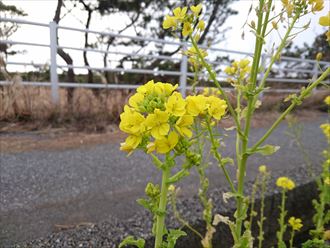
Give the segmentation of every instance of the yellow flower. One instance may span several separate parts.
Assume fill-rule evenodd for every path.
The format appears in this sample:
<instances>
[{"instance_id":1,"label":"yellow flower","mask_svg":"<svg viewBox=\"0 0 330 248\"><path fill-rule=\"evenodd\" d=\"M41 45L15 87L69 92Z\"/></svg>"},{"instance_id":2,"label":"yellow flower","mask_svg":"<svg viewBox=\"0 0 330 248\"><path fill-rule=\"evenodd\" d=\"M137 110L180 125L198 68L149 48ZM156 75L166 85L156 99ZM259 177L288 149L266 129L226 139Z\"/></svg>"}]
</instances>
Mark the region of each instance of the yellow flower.
<instances>
[{"instance_id":1,"label":"yellow flower","mask_svg":"<svg viewBox=\"0 0 330 248\"><path fill-rule=\"evenodd\" d=\"M288 16L291 16L294 9L294 5L292 4L288 4L286 7L286 9Z\"/></svg>"},{"instance_id":2,"label":"yellow flower","mask_svg":"<svg viewBox=\"0 0 330 248\"><path fill-rule=\"evenodd\" d=\"M138 111L139 109L139 105L143 102L144 98L144 94L138 93L138 92L134 94L134 95L130 97L129 102L130 106L134 108L134 109Z\"/></svg>"},{"instance_id":3,"label":"yellow flower","mask_svg":"<svg viewBox=\"0 0 330 248\"><path fill-rule=\"evenodd\" d=\"M137 92L143 94L149 94L153 92L154 91L154 87L155 85L153 80L148 81L146 84L145 84L137 88Z\"/></svg>"},{"instance_id":4,"label":"yellow flower","mask_svg":"<svg viewBox=\"0 0 330 248\"><path fill-rule=\"evenodd\" d=\"M238 66L239 64L239 68L243 69L247 67L249 65L250 61L247 59L242 59L241 61L240 59Z\"/></svg>"},{"instance_id":5,"label":"yellow flower","mask_svg":"<svg viewBox=\"0 0 330 248\"><path fill-rule=\"evenodd\" d=\"M330 26L330 10L327 15L323 16L322 15L319 19L319 24L323 26Z\"/></svg>"},{"instance_id":6,"label":"yellow flower","mask_svg":"<svg viewBox=\"0 0 330 248\"><path fill-rule=\"evenodd\" d=\"M172 183L171 185L169 185L168 189L170 192L174 192L175 191L175 187Z\"/></svg>"},{"instance_id":7,"label":"yellow flower","mask_svg":"<svg viewBox=\"0 0 330 248\"><path fill-rule=\"evenodd\" d=\"M182 34L184 37L187 36L192 33L192 28L190 23L188 22L184 22L183 28L182 30Z\"/></svg>"},{"instance_id":8,"label":"yellow flower","mask_svg":"<svg viewBox=\"0 0 330 248\"><path fill-rule=\"evenodd\" d=\"M318 52L315 59L318 61L320 61L322 59L323 55L321 52Z\"/></svg>"},{"instance_id":9,"label":"yellow flower","mask_svg":"<svg viewBox=\"0 0 330 248\"><path fill-rule=\"evenodd\" d=\"M319 11L321 11L324 7L324 0L310 0L309 3L310 3L312 7L312 11L313 13Z\"/></svg>"},{"instance_id":10,"label":"yellow flower","mask_svg":"<svg viewBox=\"0 0 330 248\"><path fill-rule=\"evenodd\" d=\"M277 186L282 188L286 190L291 190L295 187L295 183L290 179L286 177L281 177L277 179L276 184Z\"/></svg>"},{"instance_id":11,"label":"yellow flower","mask_svg":"<svg viewBox=\"0 0 330 248\"><path fill-rule=\"evenodd\" d=\"M180 21L181 21L185 18L187 10L187 7L182 8L182 9L179 7L178 7L173 10L174 18Z\"/></svg>"},{"instance_id":12,"label":"yellow flower","mask_svg":"<svg viewBox=\"0 0 330 248\"><path fill-rule=\"evenodd\" d=\"M267 169L266 165L262 165L260 166L259 167L259 172L262 173L266 173Z\"/></svg>"},{"instance_id":13,"label":"yellow flower","mask_svg":"<svg viewBox=\"0 0 330 248\"><path fill-rule=\"evenodd\" d=\"M167 153L173 149L176 145L178 142L179 138L177 133L176 132L172 132L167 136L169 137L164 137L161 139L156 139L154 145L155 143L155 148L158 153L163 154Z\"/></svg>"},{"instance_id":14,"label":"yellow flower","mask_svg":"<svg viewBox=\"0 0 330 248\"><path fill-rule=\"evenodd\" d=\"M188 56L197 56L197 52L195 48L193 47L191 47L184 53ZM199 50L201 53L202 57L206 57L208 55L206 51L202 49L199 49Z\"/></svg>"},{"instance_id":15,"label":"yellow flower","mask_svg":"<svg viewBox=\"0 0 330 248\"><path fill-rule=\"evenodd\" d=\"M330 186L330 177L326 177L324 180L324 183L329 186Z\"/></svg>"},{"instance_id":16,"label":"yellow flower","mask_svg":"<svg viewBox=\"0 0 330 248\"><path fill-rule=\"evenodd\" d=\"M197 29L201 30L199 31L204 31L205 29L205 24L204 20L200 20L197 25Z\"/></svg>"},{"instance_id":17,"label":"yellow flower","mask_svg":"<svg viewBox=\"0 0 330 248\"><path fill-rule=\"evenodd\" d=\"M134 135L129 135L126 139L124 143L121 143L121 145L120 150L123 151L130 152L135 149L139 145L142 140L142 136Z\"/></svg>"},{"instance_id":18,"label":"yellow flower","mask_svg":"<svg viewBox=\"0 0 330 248\"><path fill-rule=\"evenodd\" d=\"M330 30L326 32L326 38L328 39L326 39L329 43L330 41Z\"/></svg>"},{"instance_id":19,"label":"yellow flower","mask_svg":"<svg viewBox=\"0 0 330 248\"><path fill-rule=\"evenodd\" d=\"M176 121L175 126L176 130L183 136L187 136L189 139L192 135L192 132L190 128L193 123L193 117L189 115L186 115L182 116Z\"/></svg>"},{"instance_id":20,"label":"yellow flower","mask_svg":"<svg viewBox=\"0 0 330 248\"><path fill-rule=\"evenodd\" d=\"M325 136L329 139L330 139L330 124L328 123L324 123L326 124L321 124L320 127L322 130Z\"/></svg>"},{"instance_id":21,"label":"yellow flower","mask_svg":"<svg viewBox=\"0 0 330 248\"><path fill-rule=\"evenodd\" d=\"M227 105L225 101L217 97L213 96L210 96L206 99L208 104L207 109L208 107L208 114L217 120L220 120L223 115L224 115L226 111Z\"/></svg>"},{"instance_id":22,"label":"yellow flower","mask_svg":"<svg viewBox=\"0 0 330 248\"><path fill-rule=\"evenodd\" d=\"M189 96L186 98L187 106L186 104L187 113L193 116L196 116L202 113L203 113L206 108L206 97L202 95L198 95L196 96Z\"/></svg>"},{"instance_id":23,"label":"yellow flower","mask_svg":"<svg viewBox=\"0 0 330 248\"><path fill-rule=\"evenodd\" d=\"M137 112L133 109L126 105L125 104L124 111L120 116L121 121L119 125L119 128L123 131L129 134L138 134L144 131L144 126L143 124L145 120L144 116Z\"/></svg>"},{"instance_id":24,"label":"yellow flower","mask_svg":"<svg viewBox=\"0 0 330 248\"><path fill-rule=\"evenodd\" d=\"M238 68L234 67L227 66L224 71L227 75L234 75L236 73L237 69Z\"/></svg>"},{"instance_id":25,"label":"yellow flower","mask_svg":"<svg viewBox=\"0 0 330 248\"><path fill-rule=\"evenodd\" d=\"M146 117L145 124L148 130L151 130L151 135L156 139L161 139L166 135L167 135L170 129L170 126L168 122L169 118L169 114L164 111L158 110L160 109L155 109L154 113L152 114L150 114Z\"/></svg>"},{"instance_id":26,"label":"yellow flower","mask_svg":"<svg viewBox=\"0 0 330 248\"><path fill-rule=\"evenodd\" d=\"M220 89L219 91L217 88L213 87L205 87L203 90L203 95L206 96L215 95L213 96L221 95Z\"/></svg>"},{"instance_id":27,"label":"yellow flower","mask_svg":"<svg viewBox=\"0 0 330 248\"><path fill-rule=\"evenodd\" d=\"M199 4L195 6L191 6L190 9L193 13L195 16L199 16L200 13L202 9L202 4Z\"/></svg>"},{"instance_id":28,"label":"yellow flower","mask_svg":"<svg viewBox=\"0 0 330 248\"><path fill-rule=\"evenodd\" d=\"M178 84L174 85L173 85L169 83L162 83L163 87L163 89L165 96L170 96L174 90L175 91L178 87Z\"/></svg>"},{"instance_id":29,"label":"yellow flower","mask_svg":"<svg viewBox=\"0 0 330 248\"><path fill-rule=\"evenodd\" d=\"M330 105L330 95L328 96L324 99L324 102L328 105Z\"/></svg>"},{"instance_id":30,"label":"yellow flower","mask_svg":"<svg viewBox=\"0 0 330 248\"><path fill-rule=\"evenodd\" d=\"M179 92L174 92L168 99L166 104L165 104L167 112L175 116L182 116L184 115L186 111L185 106L186 108L186 103L182 96Z\"/></svg>"},{"instance_id":31,"label":"yellow flower","mask_svg":"<svg viewBox=\"0 0 330 248\"><path fill-rule=\"evenodd\" d=\"M303 227L302 220L300 218L290 217L290 219L288 221L289 224L294 231L301 231L299 230Z\"/></svg>"},{"instance_id":32,"label":"yellow flower","mask_svg":"<svg viewBox=\"0 0 330 248\"><path fill-rule=\"evenodd\" d=\"M166 16L162 24L163 28L166 29L172 28L174 31L177 27L177 22L176 18L172 16L166 15Z\"/></svg>"}]
</instances>

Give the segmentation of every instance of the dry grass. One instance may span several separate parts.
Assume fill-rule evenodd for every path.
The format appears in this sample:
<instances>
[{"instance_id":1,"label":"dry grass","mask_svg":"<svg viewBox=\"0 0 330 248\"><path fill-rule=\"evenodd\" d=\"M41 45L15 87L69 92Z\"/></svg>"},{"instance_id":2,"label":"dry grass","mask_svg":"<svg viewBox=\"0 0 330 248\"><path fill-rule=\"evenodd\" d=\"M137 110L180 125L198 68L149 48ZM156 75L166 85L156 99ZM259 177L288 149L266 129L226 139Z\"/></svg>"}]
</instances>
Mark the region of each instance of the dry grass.
<instances>
[{"instance_id":1,"label":"dry grass","mask_svg":"<svg viewBox=\"0 0 330 248\"><path fill-rule=\"evenodd\" d=\"M84 128L102 131L105 125L109 123L117 123L119 120L119 116L130 93L128 90L110 90L112 91L99 90L97 97L92 90L81 88L74 89L73 102L72 107L68 106L66 89L60 89L60 102L59 107L55 107L51 101L51 93L49 88L41 87L21 86L19 78L14 78L11 85L1 87L0 108L0 120L2 123L9 122L34 122L41 126L47 125L51 124L55 126L66 124L75 125L79 128Z\"/></svg>"},{"instance_id":2,"label":"dry grass","mask_svg":"<svg viewBox=\"0 0 330 248\"><path fill-rule=\"evenodd\" d=\"M9 123L23 123L29 129L40 129L46 126L57 127L65 126L69 127L73 126L79 130L96 131L105 131L106 127L111 123L118 123L120 114L132 91L126 90L100 90L96 92L89 89L77 88L74 90L72 107L68 106L67 95L67 89L60 89L60 102L59 107L54 107L51 101L51 93L49 88L43 87L39 87L23 86L19 77L15 75L11 80L11 84L0 88L1 92L0 103L0 131L5 130ZM283 94L267 93L262 100L262 105L257 112L266 112L264 111L277 112L286 108L289 103L283 101L287 94ZM304 102L299 108L310 109L326 109L323 99L329 94L329 91L324 91L313 95ZM235 96L230 95L230 99L235 107Z\"/></svg>"}]
</instances>

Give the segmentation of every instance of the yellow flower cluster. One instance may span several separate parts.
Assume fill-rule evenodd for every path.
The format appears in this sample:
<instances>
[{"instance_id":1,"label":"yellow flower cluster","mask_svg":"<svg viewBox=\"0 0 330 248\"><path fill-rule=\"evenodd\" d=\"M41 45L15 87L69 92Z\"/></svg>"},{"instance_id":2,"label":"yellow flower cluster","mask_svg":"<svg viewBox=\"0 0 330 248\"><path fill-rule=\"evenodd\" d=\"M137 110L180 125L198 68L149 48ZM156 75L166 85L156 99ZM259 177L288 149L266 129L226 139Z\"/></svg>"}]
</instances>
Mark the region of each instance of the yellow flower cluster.
<instances>
[{"instance_id":1,"label":"yellow flower cluster","mask_svg":"<svg viewBox=\"0 0 330 248\"><path fill-rule=\"evenodd\" d=\"M156 83L152 80L138 88L136 93L128 99L129 105L125 105L124 111L120 116L121 121L119 126L121 130L129 135L121 145L120 149L124 151L130 152L139 147L144 149L149 153L155 151L162 154L168 153L175 148L181 138L185 137L190 138L192 134L191 126L193 126L194 118L199 115L206 115L218 120L224 115L227 107L226 102L217 97L213 96L206 97L202 95L192 96L188 96L185 100L179 92L175 91L178 85L173 86L172 84L159 82Z\"/></svg>"},{"instance_id":2,"label":"yellow flower cluster","mask_svg":"<svg viewBox=\"0 0 330 248\"><path fill-rule=\"evenodd\" d=\"M330 95L328 96L324 99L324 102L328 105L330 105Z\"/></svg>"},{"instance_id":3,"label":"yellow flower cluster","mask_svg":"<svg viewBox=\"0 0 330 248\"><path fill-rule=\"evenodd\" d=\"M217 96L221 95L221 94L220 90L214 87L206 87L203 89L203 93L201 93L205 96L211 96L209 95Z\"/></svg>"},{"instance_id":4,"label":"yellow flower cluster","mask_svg":"<svg viewBox=\"0 0 330 248\"><path fill-rule=\"evenodd\" d=\"M287 177L281 177L277 179L276 184L277 186L282 188L286 190L291 190L295 187L295 183L290 179Z\"/></svg>"},{"instance_id":5,"label":"yellow flower cluster","mask_svg":"<svg viewBox=\"0 0 330 248\"><path fill-rule=\"evenodd\" d=\"M249 73L251 69L250 65L249 67L250 61L247 59L243 59L239 61L234 61L231 65L231 66L226 67L224 71L227 75L235 77L235 79L231 78L229 78L229 81L234 82L238 81L236 80L242 81Z\"/></svg>"},{"instance_id":6,"label":"yellow flower cluster","mask_svg":"<svg viewBox=\"0 0 330 248\"><path fill-rule=\"evenodd\" d=\"M186 52L185 50L185 54L188 56L188 60L193 66L197 66L201 64L199 61L200 61L198 54L195 48L194 47L190 47ZM209 54L206 51L200 48L199 49L199 50L203 58L204 58Z\"/></svg>"},{"instance_id":7,"label":"yellow flower cluster","mask_svg":"<svg viewBox=\"0 0 330 248\"><path fill-rule=\"evenodd\" d=\"M293 12L295 12L296 8L305 9L307 9L308 6L310 6L310 11L314 13L323 10L324 6L324 0L308 0L308 3L307 0L282 0L283 7L284 7L289 17L291 17Z\"/></svg>"},{"instance_id":8,"label":"yellow flower cluster","mask_svg":"<svg viewBox=\"0 0 330 248\"><path fill-rule=\"evenodd\" d=\"M299 230L303 227L302 220L300 218L290 217L288 221L289 224L294 231L301 231Z\"/></svg>"},{"instance_id":9,"label":"yellow flower cluster","mask_svg":"<svg viewBox=\"0 0 330 248\"><path fill-rule=\"evenodd\" d=\"M326 27L330 27L330 10L327 15L323 16L322 15L319 19L319 24ZM327 40L329 43L330 41L330 32L329 28L326 34Z\"/></svg>"},{"instance_id":10,"label":"yellow flower cluster","mask_svg":"<svg viewBox=\"0 0 330 248\"><path fill-rule=\"evenodd\" d=\"M308 3L310 4L311 8L311 10L313 13L318 12L322 10L323 10L324 6L324 0L309 0Z\"/></svg>"},{"instance_id":11,"label":"yellow flower cluster","mask_svg":"<svg viewBox=\"0 0 330 248\"><path fill-rule=\"evenodd\" d=\"M321 124L320 127L322 130L324 134L327 138L329 141L330 137L330 124L328 123L323 123L325 124Z\"/></svg>"},{"instance_id":12,"label":"yellow flower cluster","mask_svg":"<svg viewBox=\"0 0 330 248\"><path fill-rule=\"evenodd\" d=\"M267 172L267 168L266 165L260 165L259 168L259 172L264 174L265 173Z\"/></svg>"},{"instance_id":13,"label":"yellow flower cluster","mask_svg":"<svg viewBox=\"0 0 330 248\"><path fill-rule=\"evenodd\" d=\"M188 7L178 7L173 10L173 16L169 15L166 15L162 25L164 29L170 29L174 30L181 29L182 26L182 35L185 37L193 33L193 27L196 23L197 24L196 26L198 33L204 31L205 27L205 23L203 20L199 20L200 15L202 11L202 4L198 4L198 5L190 7L190 13L188 13ZM199 36L199 34L196 35Z\"/></svg>"}]
</instances>

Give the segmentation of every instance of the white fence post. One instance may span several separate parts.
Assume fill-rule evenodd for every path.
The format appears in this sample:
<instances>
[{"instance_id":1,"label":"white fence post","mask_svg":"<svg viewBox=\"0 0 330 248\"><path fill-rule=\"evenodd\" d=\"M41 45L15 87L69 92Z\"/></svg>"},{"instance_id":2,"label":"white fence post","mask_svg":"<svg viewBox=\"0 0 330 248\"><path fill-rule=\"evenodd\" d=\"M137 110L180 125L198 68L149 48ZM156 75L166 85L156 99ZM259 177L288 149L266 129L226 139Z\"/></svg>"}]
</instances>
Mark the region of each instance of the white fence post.
<instances>
[{"instance_id":1,"label":"white fence post","mask_svg":"<svg viewBox=\"0 0 330 248\"><path fill-rule=\"evenodd\" d=\"M187 72L188 62L187 57L184 52L185 52L186 48L186 44L185 44L183 45L182 46L182 55L180 69L180 74L181 72L180 79L180 90L183 97L187 96L186 95L187 76Z\"/></svg>"},{"instance_id":2,"label":"white fence post","mask_svg":"<svg viewBox=\"0 0 330 248\"><path fill-rule=\"evenodd\" d=\"M59 88L58 84L57 65L57 23L55 22L50 22L49 24L50 38L50 72L51 88L51 92L52 100L53 104L58 105L59 103Z\"/></svg>"}]
</instances>

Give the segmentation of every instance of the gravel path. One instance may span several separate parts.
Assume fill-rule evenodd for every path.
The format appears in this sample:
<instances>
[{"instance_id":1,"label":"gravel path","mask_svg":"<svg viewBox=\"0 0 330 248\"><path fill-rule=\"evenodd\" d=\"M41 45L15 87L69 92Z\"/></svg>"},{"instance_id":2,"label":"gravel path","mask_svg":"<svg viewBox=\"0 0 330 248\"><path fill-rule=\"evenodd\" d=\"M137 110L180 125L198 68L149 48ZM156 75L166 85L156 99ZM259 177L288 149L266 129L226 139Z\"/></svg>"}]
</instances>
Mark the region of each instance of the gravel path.
<instances>
[{"instance_id":1,"label":"gravel path","mask_svg":"<svg viewBox=\"0 0 330 248\"><path fill-rule=\"evenodd\" d=\"M128 159L125 154L118 151L118 144L110 143L87 148L74 149L63 151L41 151L25 152L17 154L1 154L1 164L0 187L1 191L0 214L0 243L5 247L15 243L34 239L41 236L45 236L57 230L56 227L62 227L76 225L87 225L109 219L129 219L143 209L136 204L136 199L144 195L144 187L148 181L159 182L159 173L152 165L149 158L137 151ZM301 166L305 163L295 145L286 134L287 126L283 123L273 134L266 143L280 145L281 149L274 155L270 157L262 157L256 156L249 160L247 176L250 179L254 177L260 164L267 164L273 172L280 174L280 171ZM325 146L326 142L318 126L326 120L327 116L323 114L321 117L304 123L304 129L302 139L314 164L318 165L322 158L319 153ZM183 197L188 198L195 194L198 183L196 174L192 172L192 175L183 181L184 186ZM224 186L225 182L220 170L215 166L211 166L208 172L212 188ZM224 152L225 156L234 156L234 141L230 135L225 141L227 146ZM265 128L252 129L253 142L263 135ZM235 169L233 168L230 174L234 175Z\"/></svg>"}]
</instances>

